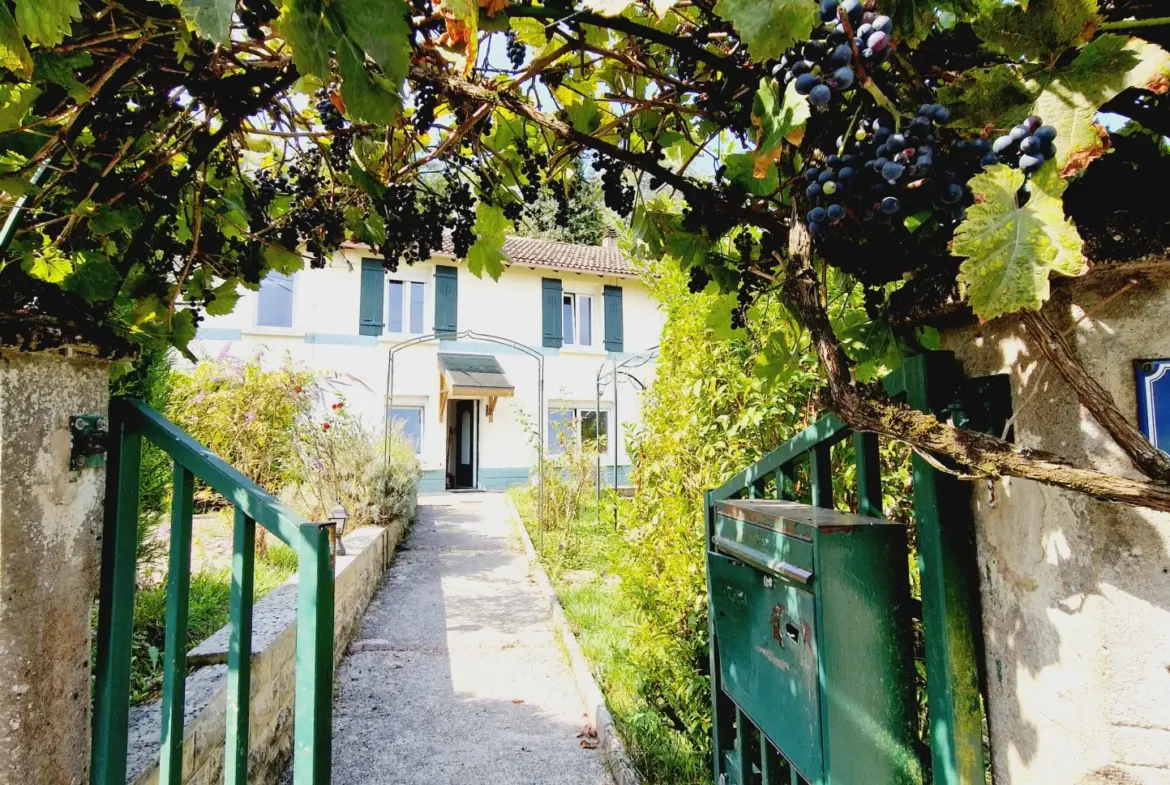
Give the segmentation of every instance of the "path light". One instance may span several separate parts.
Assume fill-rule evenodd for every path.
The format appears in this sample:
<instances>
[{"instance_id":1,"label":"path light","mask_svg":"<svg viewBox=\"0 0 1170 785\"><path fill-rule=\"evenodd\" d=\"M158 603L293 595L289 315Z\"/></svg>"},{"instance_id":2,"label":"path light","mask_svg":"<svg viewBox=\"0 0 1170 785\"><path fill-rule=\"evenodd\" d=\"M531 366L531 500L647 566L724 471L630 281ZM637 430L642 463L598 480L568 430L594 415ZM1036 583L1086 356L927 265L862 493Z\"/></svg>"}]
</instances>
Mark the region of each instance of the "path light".
<instances>
[{"instance_id":1,"label":"path light","mask_svg":"<svg viewBox=\"0 0 1170 785\"><path fill-rule=\"evenodd\" d=\"M336 554L344 556L346 553L342 539L345 532L346 523L349 517L349 513L339 501L331 510L328 515L329 521L335 525L335 532Z\"/></svg>"}]
</instances>

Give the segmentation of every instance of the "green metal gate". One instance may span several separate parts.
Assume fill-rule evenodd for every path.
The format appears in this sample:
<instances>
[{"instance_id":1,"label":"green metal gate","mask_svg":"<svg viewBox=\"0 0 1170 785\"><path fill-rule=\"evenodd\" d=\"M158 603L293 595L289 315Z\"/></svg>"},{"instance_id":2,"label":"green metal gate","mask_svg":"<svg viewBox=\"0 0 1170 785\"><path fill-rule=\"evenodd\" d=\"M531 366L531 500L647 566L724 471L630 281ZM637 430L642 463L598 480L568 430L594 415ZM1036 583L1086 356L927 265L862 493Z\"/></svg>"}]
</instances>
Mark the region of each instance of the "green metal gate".
<instances>
[{"instance_id":1,"label":"green metal gate","mask_svg":"<svg viewBox=\"0 0 1170 785\"><path fill-rule=\"evenodd\" d=\"M924 640L930 749L921 762L935 785L982 785L985 781L982 709L982 665L977 582L968 485L916 453L912 456L913 496L921 590L920 618ZM764 498L770 488L775 498L793 500L797 466L806 461L812 506L833 508L830 450L833 445L853 437L859 515L882 517L882 495L878 437L871 433L855 433L834 415L828 415L706 495L708 560L720 558L713 546L716 504L724 500ZM883 381L888 394L921 411L931 412L964 427L1000 433L1010 409L1010 386L1005 375L965 379L951 352L932 352L911 358ZM743 781L734 785L804 785L808 783L727 694L722 685L719 643L712 613L710 645L716 784L739 776ZM839 784L828 771L810 785ZM707 592L715 597L710 571ZM820 683L821 691L832 690L832 684Z\"/></svg>"},{"instance_id":2,"label":"green metal gate","mask_svg":"<svg viewBox=\"0 0 1170 785\"><path fill-rule=\"evenodd\" d=\"M187 621L194 484L197 477L230 502L235 510L231 580L224 781L227 785L243 785L247 779L255 526L259 524L298 553L299 567L295 680L294 785L321 785L330 782L334 629L334 577L331 523L309 523L140 400L113 399L110 408L110 430L102 559L90 785L122 785L126 783L131 643L134 605L140 460L143 438L161 448L174 462L161 723L160 785L178 785L182 780Z\"/></svg>"}]
</instances>

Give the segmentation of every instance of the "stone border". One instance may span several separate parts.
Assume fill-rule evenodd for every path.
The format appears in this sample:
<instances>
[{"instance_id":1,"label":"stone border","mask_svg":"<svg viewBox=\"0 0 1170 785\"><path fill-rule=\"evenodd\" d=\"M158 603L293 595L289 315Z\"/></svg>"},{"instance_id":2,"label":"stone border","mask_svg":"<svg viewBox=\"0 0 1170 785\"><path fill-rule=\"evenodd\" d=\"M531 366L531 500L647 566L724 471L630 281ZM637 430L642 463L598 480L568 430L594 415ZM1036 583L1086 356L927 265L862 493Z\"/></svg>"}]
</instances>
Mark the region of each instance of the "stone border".
<instances>
[{"instance_id":1,"label":"stone border","mask_svg":"<svg viewBox=\"0 0 1170 785\"><path fill-rule=\"evenodd\" d=\"M248 780L253 785L270 785L279 781L291 758L295 685L296 611L296 576L255 603L253 613ZM198 668L186 680L183 752L183 782L190 785L211 785L222 781L224 759L228 629L227 625L188 652L188 663ZM344 537L347 555L335 557L335 664L340 661L361 623L366 608L387 569L406 530L405 522L397 521L387 527L363 527ZM160 710L158 702L131 708L129 736L128 784L157 785L160 738Z\"/></svg>"},{"instance_id":2,"label":"stone border","mask_svg":"<svg viewBox=\"0 0 1170 785\"><path fill-rule=\"evenodd\" d=\"M523 520L510 495L504 494L507 509L522 539L529 566L549 606L551 625L559 635L568 657L580 697L586 705L587 715L596 732L605 763L616 785L642 785L642 778L635 768L622 740L589 664L578 643L554 589L540 562Z\"/></svg>"}]
</instances>

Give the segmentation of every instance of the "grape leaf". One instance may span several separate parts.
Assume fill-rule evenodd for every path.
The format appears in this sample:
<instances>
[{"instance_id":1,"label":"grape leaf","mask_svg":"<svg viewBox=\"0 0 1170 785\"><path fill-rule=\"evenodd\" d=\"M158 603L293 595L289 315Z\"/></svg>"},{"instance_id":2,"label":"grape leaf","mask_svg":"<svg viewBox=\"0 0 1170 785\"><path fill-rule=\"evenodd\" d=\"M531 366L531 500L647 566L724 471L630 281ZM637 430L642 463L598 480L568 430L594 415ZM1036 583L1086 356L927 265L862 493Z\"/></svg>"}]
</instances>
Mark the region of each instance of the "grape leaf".
<instances>
[{"instance_id":1,"label":"grape leaf","mask_svg":"<svg viewBox=\"0 0 1170 785\"><path fill-rule=\"evenodd\" d=\"M440 53L457 64L465 73L469 73L476 61L479 25L479 8L476 0L440 0L434 5L445 21L446 32L439 38Z\"/></svg>"},{"instance_id":2,"label":"grape leaf","mask_svg":"<svg viewBox=\"0 0 1170 785\"><path fill-rule=\"evenodd\" d=\"M406 16L406 5L400 0L334 0L330 7L344 23L346 35L369 55L379 65L388 81L397 86L404 80L409 66L411 32Z\"/></svg>"},{"instance_id":3,"label":"grape leaf","mask_svg":"<svg viewBox=\"0 0 1170 785\"><path fill-rule=\"evenodd\" d=\"M112 300L117 293L122 282L121 276L111 263L106 255L99 251L81 251L76 254L73 260L73 271L63 282L62 288L78 295L90 303Z\"/></svg>"},{"instance_id":4,"label":"grape leaf","mask_svg":"<svg viewBox=\"0 0 1170 785\"><path fill-rule=\"evenodd\" d=\"M813 0L718 0L713 11L732 25L748 47L752 58L758 62L773 59L779 59L793 43L808 39L818 15L818 4Z\"/></svg>"},{"instance_id":5,"label":"grape leaf","mask_svg":"<svg viewBox=\"0 0 1170 785\"><path fill-rule=\"evenodd\" d=\"M194 316L194 311L190 309L184 309L175 312L170 319L170 333L169 337L172 344L191 359L187 347L190 341L194 339L196 332Z\"/></svg>"},{"instance_id":6,"label":"grape leaf","mask_svg":"<svg viewBox=\"0 0 1170 785\"><path fill-rule=\"evenodd\" d=\"M301 74L313 75L327 81L332 79L329 61L331 50L335 49L336 35L326 25L322 17L319 0L285 0L277 25L280 35L290 46L294 62Z\"/></svg>"},{"instance_id":7,"label":"grape leaf","mask_svg":"<svg viewBox=\"0 0 1170 785\"><path fill-rule=\"evenodd\" d=\"M749 193L754 195L763 196L773 193L779 186L779 176L776 168L772 166L768 167L763 177L755 177L755 156L749 152L725 155L722 162L726 167L725 176L730 182L743 188Z\"/></svg>"},{"instance_id":8,"label":"grape leaf","mask_svg":"<svg viewBox=\"0 0 1170 785\"><path fill-rule=\"evenodd\" d=\"M55 246L49 246L26 254L22 262L22 269L32 277L50 283L61 284L74 270L72 259Z\"/></svg>"},{"instance_id":9,"label":"grape leaf","mask_svg":"<svg viewBox=\"0 0 1170 785\"><path fill-rule=\"evenodd\" d=\"M279 246L269 244L263 247L263 257L267 268L285 275L290 275L304 268L304 259L297 253Z\"/></svg>"},{"instance_id":10,"label":"grape leaf","mask_svg":"<svg viewBox=\"0 0 1170 785\"><path fill-rule=\"evenodd\" d=\"M240 298L240 294L238 290L238 280L233 277L226 280L211 291L205 309L206 313L211 316L229 315L234 309Z\"/></svg>"},{"instance_id":11,"label":"grape leaf","mask_svg":"<svg viewBox=\"0 0 1170 785\"><path fill-rule=\"evenodd\" d=\"M591 134L600 127L602 118L596 102L593 98L586 96L576 103L564 106L570 123L574 129L582 133Z\"/></svg>"},{"instance_id":12,"label":"grape leaf","mask_svg":"<svg viewBox=\"0 0 1170 785\"><path fill-rule=\"evenodd\" d=\"M878 0L877 12L889 16L894 24L896 38L902 45L915 46L925 38L938 21L939 15L943 13L950 13L957 19L966 19L975 13L976 7L972 0Z\"/></svg>"},{"instance_id":13,"label":"grape leaf","mask_svg":"<svg viewBox=\"0 0 1170 785\"><path fill-rule=\"evenodd\" d=\"M485 271L494 280L498 280L504 269L504 262L510 259L502 250L506 234L511 225L500 207L481 201L476 206L476 220L472 229L478 237L469 250L467 255L468 271L480 278Z\"/></svg>"},{"instance_id":14,"label":"grape leaf","mask_svg":"<svg viewBox=\"0 0 1170 785\"><path fill-rule=\"evenodd\" d=\"M616 16L621 14L632 4L632 0L585 0L583 4L586 9L604 16Z\"/></svg>"},{"instance_id":15,"label":"grape leaf","mask_svg":"<svg viewBox=\"0 0 1170 785\"><path fill-rule=\"evenodd\" d=\"M1032 0L1026 9L1020 6L1001 3L990 4L981 16L972 23L972 27L988 48L1011 56L1051 62L1069 48L1086 42L1091 38L1096 29L1097 0Z\"/></svg>"},{"instance_id":16,"label":"grape leaf","mask_svg":"<svg viewBox=\"0 0 1170 785\"><path fill-rule=\"evenodd\" d=\"M983 320L1025 308L1037 309L1049 298L1049 273L1054 272L1068 276L1080 275L1085 269L1081 237L1069 219L1065 219L1061 197L1066 186L1053 163L1049 162L1029 180L1027 202L1021 206L1017 195L1026 178L1022 172L1001 164L990 167L969 182L976 201L956 231L952 247L953 256L966 257L960 267L959 280L967 285L967 299L975 313Z\"/></svg>"},{"instance_id":17,"label":"grape leaf","mask_svg":"<svg viewBox=\"0 0 1170 785\"><path fill-rule=\"evenodd\" d=\"M658 18L661 19L672 9L677 2L677 0L651 0L651 5L652 9Z\"/></svg>"},{"instance_id":18,"label":"grape leaf","mask_svg":"<svg viewBox=\"0 0 1170 785\"><path fill-rule=\"evenodd\" d=\"M31 83L0 84L0 132L10 131L21 127L24 118L32 104L42 91Z\"/></svg>"},{"instance_id":19,"label":"grape leaf","mask_svg":"<svg viewBox=\"0 0 1170 785\"><path fill-rule=\"evenodd\" d=\"M338 51L339 71L342 77L341 94L346 113L352 118L359 121L387 125L393 122L402 105L394 87L384 78L367 70L364 61L364 54L350 39L346 38L341 41Z\"/></svg>"},{"instance_id":20,"label":"grape leaf","mask_svg":"<svg viewBox=\"0 0 1170 785\"><path fill-rule=\"evenodd\" d=\"M33 63L25 42L6 3L0 3L0 66L26 79L31 79L33 71Z\"/></svg>"},{"instance_id":21,"label":"grape leaf","mask_svg":"<svg viewBox=\"0 0 1170 785\"><path fill-rule=\"evenodd\" d=\"M795 81L789 83L781 99L778 82L774 79L763 78L753 101L752 124L758 129L756 150L752 153L754 160L754 177L763 178L779 156L782 143L787 139L796 143L795 132L801 132L810 115L810 111L807 97L799 95L795 89Z\"/></svg>"},{"instance_id":22,"label":"grape leaf","mask_svg":"<svg viewBox=\"0 0 1170 785\"><path fill-rule=\"evenodd\" d=\"M89 97L89 88L77 78L77 73L93 64L93 59L89 52L81 51L65 54L57 54L40 50L34 59L34 72L38 79L46 80L65 89L79 105Z\"/></svg>"},{"instance_id":23,"label":"grape leaf","mask_svg":"<svg viewBox=\"0 0 1170 785\"><path fill-rule=\"evenodd\" d=\"M58 45L69 32L73 21L81 18L79 0L16 0L15 20L23 35L33 42L48 48Z\"/></svg>"},{"instance_id":24,"label":"grape leaf","mask_svg":"<svg viewBox=\"0 0 1170 785\"><path fill-rule=\"evenodd\" d=\"M217 43L228 44L231 22L236 0L182 0L179 4L181 14L201 36Z\"/></svg>"}]
</instances>

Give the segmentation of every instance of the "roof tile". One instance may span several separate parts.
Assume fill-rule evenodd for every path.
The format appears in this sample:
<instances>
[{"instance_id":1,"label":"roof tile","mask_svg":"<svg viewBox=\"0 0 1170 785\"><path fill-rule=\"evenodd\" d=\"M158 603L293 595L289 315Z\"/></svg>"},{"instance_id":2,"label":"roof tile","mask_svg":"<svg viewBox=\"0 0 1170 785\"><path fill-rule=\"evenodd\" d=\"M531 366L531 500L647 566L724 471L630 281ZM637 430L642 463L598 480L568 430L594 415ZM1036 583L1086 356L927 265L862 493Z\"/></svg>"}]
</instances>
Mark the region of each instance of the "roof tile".
<instances>
[{"instance_id":1,"label":"roof tile","mask_svg":"<svg viewBox=\"0 0 1170 785\"><path fill-rule=\"evenodd\" d=\"M517 265L583 272L605 275L634 276L637 272L623 254L616 248L574 244L542 239L509 236L505 240L503 252ZM452 254L453 248L449 233L443 239L443 252Z\"/></svg>"}]
</instances>

